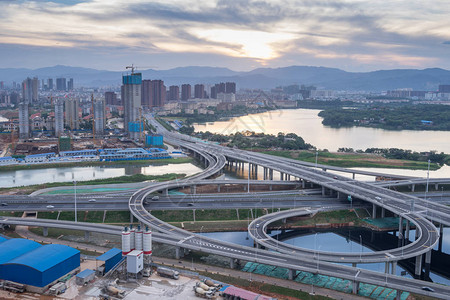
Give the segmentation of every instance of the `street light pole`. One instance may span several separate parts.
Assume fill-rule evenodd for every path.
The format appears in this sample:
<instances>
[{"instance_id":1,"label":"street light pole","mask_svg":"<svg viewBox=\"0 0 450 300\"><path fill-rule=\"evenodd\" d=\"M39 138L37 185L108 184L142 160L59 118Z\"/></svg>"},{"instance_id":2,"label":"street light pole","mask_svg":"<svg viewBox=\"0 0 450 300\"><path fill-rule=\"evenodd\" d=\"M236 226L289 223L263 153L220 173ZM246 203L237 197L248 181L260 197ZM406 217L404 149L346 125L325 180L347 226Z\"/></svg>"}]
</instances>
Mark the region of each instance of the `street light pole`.
<instances>
[{"instance_id":1,"label":"street light pole","mask_svg":"<svg viewBox=\"0 0 450 300\"><path fill-rule=\"evenodd\" d=\"M248 182L247 193L250 193L250 181L249 183L250 179L250 159L248 156Z\"/></svg>"},{"instance_id":2,"label":"street light pole","mask_svg":"<svg viewBox=\"0 0 450 300\"><path fill-rule=\"evenodd\" d=\"M425 195L425 200L427 200L427 195L429 187L429 179L430 163L432 161L428 160L427 176L426 186Z\"/></svg>"},{"instance_id":3,"label":"street light pole","mask_svg":"<svg viewBox=\"0 0 450 300\"><path fill-rule=\"evenodd\" d=\"M315 165L316 169L317 168L318 160L318 151L316 151Z\"/></svg>"},{"instance_id":4,"label":"street light pole","mask_svg":"<svg viewBox=\"0 0 450 300\"><path fill-rule=\"evenodd\" d=\"M74 204L75 218L75 222L77 222L77 205L76 190L76 183L78 182L74 181L73 180L74 188Z\"/></svg>"}]
</instances>

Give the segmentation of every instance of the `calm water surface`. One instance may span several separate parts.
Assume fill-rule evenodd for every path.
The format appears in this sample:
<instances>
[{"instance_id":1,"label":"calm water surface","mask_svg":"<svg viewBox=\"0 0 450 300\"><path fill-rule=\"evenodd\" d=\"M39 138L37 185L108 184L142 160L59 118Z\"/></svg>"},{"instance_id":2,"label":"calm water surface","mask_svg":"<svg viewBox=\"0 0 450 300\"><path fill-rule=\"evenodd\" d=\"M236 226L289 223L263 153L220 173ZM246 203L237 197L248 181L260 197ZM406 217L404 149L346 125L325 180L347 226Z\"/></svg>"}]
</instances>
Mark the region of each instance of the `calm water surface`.
<instances>
[{"instance_id":1,"label":"calm water surface","mask_svg":"<svg viewBox=\"0 0 450 300\"><path fill-rule=\"evenodd\" d=\"M147 175L161 175L169 173L183 173L187 175L191 175L200 172L200 168L190 163L184 163L182 164L150 165L149 164L139 165L128 165L109 167L100 166L84 167L69 167L28 170L23 170L0 172L0 187L12 187L55 182L86 181L88 180L110 178L126 175L142 174Z\"/></svg>"},{"instance_id":2,"label":"calm water surface","mask_svg":"<svg viewBox=\"0 0 450 300\"><path fill-rule=\"evenodd\" d=\"M194 126L196 131L208 131L216 133L228 134L246 130L271 134L276 134L280 132L289 133L295 133L300 136L308 143L321 149L327 149L331 151L335 151L341 147L348 147L365 150L367 148L375 147L380 148L397 148L418 151L425 151L434 150L446 153L450 153L450 132L446 131L422 131L412 130L392 131L380 129L360 127L343 128L337 129L322 125L322 119L317 115L321 110L298 109L284 109L257 114L233 118L228 121L223 121L204 124L197 124Z\"/></svg>"}]
</instances>

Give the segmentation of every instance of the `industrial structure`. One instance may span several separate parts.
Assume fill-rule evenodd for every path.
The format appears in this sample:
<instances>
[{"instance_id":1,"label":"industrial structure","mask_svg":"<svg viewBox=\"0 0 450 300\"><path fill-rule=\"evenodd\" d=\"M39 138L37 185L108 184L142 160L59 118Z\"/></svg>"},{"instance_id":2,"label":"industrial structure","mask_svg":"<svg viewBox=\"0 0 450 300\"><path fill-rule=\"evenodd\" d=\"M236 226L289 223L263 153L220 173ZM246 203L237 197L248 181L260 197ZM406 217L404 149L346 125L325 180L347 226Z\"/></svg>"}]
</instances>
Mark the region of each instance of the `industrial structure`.
<instances>
[{"instance_id":1,"label":"industrial structure","mask_svg":"<svg viewBox=\"0 0 450 300\"><path fill-rule=\"evenodd\" d=\"M60 278L72 272L78 271L80 264L80 251L67 246L58 244L42 245L33 241L19 238L6 240L8 239L0 238L0 279L26 285L25 290L38 291L49 286L54 283Z\"/></svg>"}]
</instances>

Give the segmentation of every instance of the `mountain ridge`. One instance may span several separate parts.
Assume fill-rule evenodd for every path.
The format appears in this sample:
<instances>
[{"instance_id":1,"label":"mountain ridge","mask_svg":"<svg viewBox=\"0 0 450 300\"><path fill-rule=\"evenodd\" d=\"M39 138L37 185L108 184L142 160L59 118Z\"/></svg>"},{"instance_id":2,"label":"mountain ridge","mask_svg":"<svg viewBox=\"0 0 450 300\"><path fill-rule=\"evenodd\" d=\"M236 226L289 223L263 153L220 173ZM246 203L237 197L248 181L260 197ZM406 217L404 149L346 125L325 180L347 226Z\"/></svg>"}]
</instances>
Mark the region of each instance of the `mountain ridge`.
<instances>
[{"instance_id":1,"label":"mountain ridge","mask_svg":"<svg viewBox=\"0 0 450 300\"><path fill-rule=\"evenodd\" d=\"M350 72L335 68L308 66L293 66L274 68L259 68L249 71L235 71L221 67L199 66L190 66L161 70L149 69L136 71L143 73L143 79L163 79L167 87L171 85L180 85L184 83L195 84L201 83L210 84L226 81L235 81L238 88L263 89L270 89L282 85L299 84L314 85L321 89L366 91L382 91L400 88L411 88L415 90L437 90L439 84L450 84L450 71L440 68L379 70L367 72ZM20 83L27 77L32 77L36 76L40 79L55 78L59 77L74 78L75 86L91 87L95 86L120 86L122 74L129 74L130 70L119 71L99 70L91 68L58 65L51 67L45 67L36 69L16 68L0 68L0 81L10 84L14 81Z\"/></svg>"}]
</instances>

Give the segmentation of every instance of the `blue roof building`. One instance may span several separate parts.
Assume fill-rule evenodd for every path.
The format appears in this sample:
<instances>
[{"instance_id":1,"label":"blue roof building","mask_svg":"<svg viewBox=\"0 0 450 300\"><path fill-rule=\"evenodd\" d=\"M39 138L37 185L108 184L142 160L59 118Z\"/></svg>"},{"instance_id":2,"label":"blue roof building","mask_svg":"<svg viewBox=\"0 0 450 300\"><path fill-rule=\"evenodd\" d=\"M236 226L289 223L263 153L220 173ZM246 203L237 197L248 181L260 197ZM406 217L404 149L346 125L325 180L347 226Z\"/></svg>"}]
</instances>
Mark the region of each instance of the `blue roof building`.
<instances>
[{"instance_id":1,"label":"blue roof building","mask_svg":"<svg viewBox=\"0 0 450 300\"><path fill-rule=\"evenodd\" d=\"M122 252L121 250L116 248L112 248L112 249L103 254L96 258L97 261L103 261L105 262L105 266L104 273L105 274L110 270L113 268L121 261L122 257Z\"/></svg>"},{"instance_id":2,"label":"blue roof building","mask_svg":"<svg viewBox=\"0 0 450 300\"><path fill-rule=\"evenodd\" d=\"M36 242L24 239L11 239L6 241L0 242L0 279L8 280L28 285L39 287L43 287L57 280L80 266L80 251L64 245L52 244L43 246Z\"/></svg>"}]
</instances>

